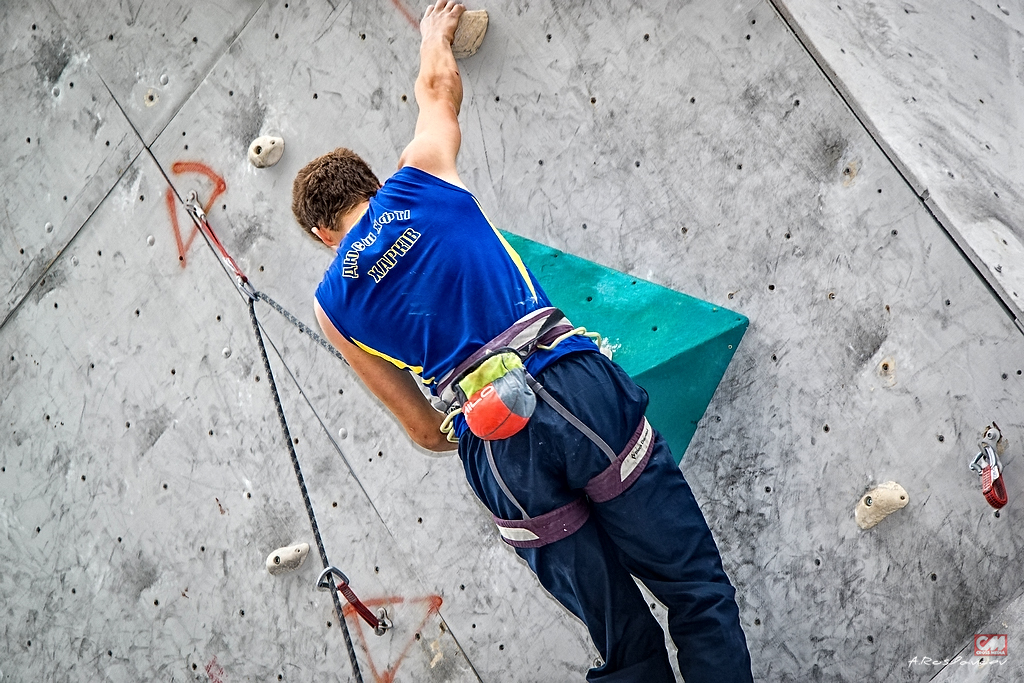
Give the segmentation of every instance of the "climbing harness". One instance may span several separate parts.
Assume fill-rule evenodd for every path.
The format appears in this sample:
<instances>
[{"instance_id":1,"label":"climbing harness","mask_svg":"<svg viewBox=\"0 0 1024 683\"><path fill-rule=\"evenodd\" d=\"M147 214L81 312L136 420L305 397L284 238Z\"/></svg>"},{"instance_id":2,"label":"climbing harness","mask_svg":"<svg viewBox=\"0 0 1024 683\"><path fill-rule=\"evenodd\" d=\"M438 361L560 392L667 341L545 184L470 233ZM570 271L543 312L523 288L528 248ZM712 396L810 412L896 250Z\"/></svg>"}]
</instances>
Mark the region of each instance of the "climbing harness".
<instances>
[{"instance_id":1,"label":"climbing harness","mask_svg":"<svg viewBox=\"0 0 1024 683\"><path fill-rule=\"evenodd\" d=\"M186 208L208 243L219 255L225 268L233 274L236 287L246 297L249 315L282 430L321 561L324 568L317 581L317 589L331 592L335 612L342 631L347 651L356 681L362 683L362 678L350 632L347 627L339 594L340 592L357 612L374 630L377 635L383 635L393 626L384 609L375 615L361 602L352 590L346 575L330 564L287 423L255 309L255 303L259 300L265 301L296 327L334 355L344 361L340 353L321 337L266 295L256 290L214 233L198 200L196 191L191 191L185 202ZM330 575L342 580L338 583L329 580Z\"/></svg>"},{"instance_id":2,"label":"climbing harness","mask_svg":"<svg viewBox=\"0 0 1024 683\"><path fill-rule=\"evenodd\" d=\"M1001 432L994 422L986 431L980 443L980 450L969 465L970 469L980 476L982 492L986 500L994 509L998 510L1005 506L1008 500L1001 464L997 451L997 445L1001 438Z\"/></svg>"},{"instance_id":3,"label":"climbing harness","mask_svg":"<svg viewBox=\"0 0 1024 683\"><path fill-rule=\"evenodd\" d=\"M556 307L546 307L526 315L477 351L439 381L438 394L449 410L440 428L453 441L453 422L455 414L463 413L472 432L482 439L491 472L501 490L522 515L522 520L507 520L492 516L502 538L507 544L521 548L541 547L566 537L580 529L590 516L590 502L601 503L611 500L629 488L644 470L653 451L655 432L644 416L622 451L617 453L595 432L553 397L524 367L522 371L529 389L601 450L609 459L609 465L585 485L584 495L565 505L537 517L530 517L508 488L496 466L490 439L481 435L473 427L473 411L467 411L467 388L476 391L472 396L480 396L490 384L482 384L497 373L501 379L510 375L500 371L513 363L503 360L500 369L495 371L493 359L512 354L522 362L538 349L550 349L569 337L579 334L600 338L581 327L574 327ZM473 376L488 368L488 362L493 366L481 377Z\"/></svg>"},{"instance_id":4,"label":"climbing harness","mask_svg":"<svg viewBox=\"0 0 1024 683\"><path fill-rule=\"evenodd\" d=\"M457 443L452 423L456 415L463 414L472 432L484 440L507 438L523 428L534 410L535 400L529 391L534 388L522 362L538 349L549 350L565 339L578 334L590 337L600 346L600 335L572 325L556 307L544 307L526 315L474 353L438 381L437 392L446 415L440 427L449 442ZM501 408L494 403L499 403L506 408L507 420L495 428L492 424ZM472 417L476 410L480 418Z\"/></svg>"}]
</instances>

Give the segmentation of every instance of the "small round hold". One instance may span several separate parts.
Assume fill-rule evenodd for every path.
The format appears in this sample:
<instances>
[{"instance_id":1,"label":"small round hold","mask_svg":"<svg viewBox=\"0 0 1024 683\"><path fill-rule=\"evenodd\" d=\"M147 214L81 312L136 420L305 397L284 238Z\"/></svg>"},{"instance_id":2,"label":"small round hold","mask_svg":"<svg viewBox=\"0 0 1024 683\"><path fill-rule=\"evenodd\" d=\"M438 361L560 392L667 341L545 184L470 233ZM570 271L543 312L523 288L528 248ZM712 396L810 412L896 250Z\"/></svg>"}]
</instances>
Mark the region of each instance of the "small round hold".
<instances>
[{"instance_id":1,"label":"small round hold","mask_svg":"<svg viewBox=\"0 0 1024 683\"><path fill-rule=\"evenodd\" d=\"M304 562L309 552L309 543L300 543L295 545L277 549L268 556L265 564L267 569L270 574L275 575L285 573L299 568Z\"/></svg>"},{"instance_id":2,"label":"small round hold","mask_svg":"<svg viewBox=\"0 0 1024 683\"><path fill-rule=\"evenodd\" d=\"M155 245L155 240L154 236L150 235L147 239L147 243L150 247Z\"/></svg>"},{"instance_id":3,"label":"small round hold","mask_svg":"<svg viewBox=\"0 0 1024 683\"><path fill-rule=\"evenodd\" d=\"M348 430L343 427L339 429L338 434L340 439L346 439L348 435Z\"/></svg>"},{"instance_id":4,"label":"small round hold","mask_svg":"<svg viewBox=\"0 0 1024 683\"><path fill-rule=\"evenodd\" d=\"M60 95L60 91L59 87L54 86L52 90L52 93L55 97Z\"/></svg>"},{"instance_id":5,"label":"small round hold","mask_svg":"<svg viewBox=\"0 0 1024 683\"><path fill-rule=\"evenodd\" d=\"M54 227L52 223L53 222L46 222L44 226L46 232L48 233L52 232Z\"/></svg>"},{"instance_id":6,"label":"small round hold","mask_svg":"<svg viewBox=\"0 0 1024 683\"><path fill-rule=\"evenodd\" d=\"M75 256L74 255L71 259L72 264L73 266L77 266L79 263L78 258Z\"/></svg>"},{"instance_id":7,"label":"small round hold","mask_svg":"<svg viewBox=\"0 0 1024 683\"><path fill-rule=\"evenodd\" d=\"M160 84L165 86L168 84L169 80L168 76L166 74L162 74L159 78L159 80Z\"/></svg>"},{"instance_id":8,"label":"small round hold","mask_svg":"<svg viewBox=\"0 0 1024 683\"><path fill-rule=\"evenodd\" d=\"M284 141L281 137L267 136L260 136L251 143L248 150L248 156L251 163L258 168L263 168L275 165L281 158L283 154L285 145Z\"/></svg>"},{"instance_id":9,"label":"small round hold","mask_svg":"<svg viewBox=\"0 0 1024 683\"><path fill-rule=\"evenodd\" d=\"M222 354L224 358L229 358L231 355L231 349L227 347L226 347L222 350Z\"/></svg>"}]
</instances>

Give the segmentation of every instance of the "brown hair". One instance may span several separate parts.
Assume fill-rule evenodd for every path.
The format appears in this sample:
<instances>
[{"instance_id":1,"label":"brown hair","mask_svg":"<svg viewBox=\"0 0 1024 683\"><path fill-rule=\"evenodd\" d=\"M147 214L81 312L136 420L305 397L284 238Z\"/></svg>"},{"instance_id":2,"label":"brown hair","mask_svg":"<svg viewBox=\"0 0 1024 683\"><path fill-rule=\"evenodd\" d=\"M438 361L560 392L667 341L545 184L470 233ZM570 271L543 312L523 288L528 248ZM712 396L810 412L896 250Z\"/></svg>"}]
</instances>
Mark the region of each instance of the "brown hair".
<instances>
[{"instance_id":1,"label":"brown hair","mask_svg":"<svg viewBox=\"0 0 1024 683\"><path fill-rule=\"evenodd\" d=\"M363 159L349 149L339 148L310 162L299 171L293 183L292 209L294 216L306 234L316 239L311 230L316 227L337 230L340 217L360 203L374 196L380 187L380 182Z\"/></svg>"}]
</instances>

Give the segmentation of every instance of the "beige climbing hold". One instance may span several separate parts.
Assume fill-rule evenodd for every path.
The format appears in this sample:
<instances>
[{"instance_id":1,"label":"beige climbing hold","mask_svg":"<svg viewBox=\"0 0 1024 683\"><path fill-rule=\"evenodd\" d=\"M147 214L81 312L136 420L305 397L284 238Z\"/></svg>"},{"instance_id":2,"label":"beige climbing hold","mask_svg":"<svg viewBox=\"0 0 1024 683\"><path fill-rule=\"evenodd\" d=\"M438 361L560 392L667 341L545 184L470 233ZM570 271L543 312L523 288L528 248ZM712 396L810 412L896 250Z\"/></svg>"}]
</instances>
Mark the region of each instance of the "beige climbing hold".
<instances>
[{"instance_id":1,"label":"beige climbing hold","mask_svg":"<svg viewBox=\"0 0 1024 683\"><path fill-rule=\"evenodd\" d=\"M249 160L255 167L260 168L269 167L275 165L281 158L283 154L285 145L284 141L281 137L267 136L260 136L253 141L250 145L248 151Z\"/></svg>"},{"instance_id":2,"label":"beige climbing hold","mask_svg":"<svg viewBox=\"0 0 1024 683\"><path fill-rule=\"evenodd\" d=\"M863 529L869 529L873 527L890 514L906 506L909 501L909 496L904 488L895 482L890 481L882 484L864 494L858 503L855 512L855 516L858 526Z\"/></svg>"},{"instance_id":3,"label":"beige climbing hold","mask_svg":"<svg viewBox=\"0 0 1024 683\"><path fill-rule=\"evenodd\" d=\"M301 543L277 549L268 556L266 562L266 568L270 574L275 575L292 571L300 567L304 562L309 552L309 543Z\"/></svg>"},{"instance_id":4,"label":"beige climbing hold","mask_svg":"<svg viewBox=\"0 0 1024 683\"><path fill-rule=\"evenodd\" d=\"M488 25L488 15L486 10L471 10L463 13L460 18L459 24L454 35L452 46L453 55L457 60L469 57L476 53L482 42Z\"/></svg>"}]
</instances>

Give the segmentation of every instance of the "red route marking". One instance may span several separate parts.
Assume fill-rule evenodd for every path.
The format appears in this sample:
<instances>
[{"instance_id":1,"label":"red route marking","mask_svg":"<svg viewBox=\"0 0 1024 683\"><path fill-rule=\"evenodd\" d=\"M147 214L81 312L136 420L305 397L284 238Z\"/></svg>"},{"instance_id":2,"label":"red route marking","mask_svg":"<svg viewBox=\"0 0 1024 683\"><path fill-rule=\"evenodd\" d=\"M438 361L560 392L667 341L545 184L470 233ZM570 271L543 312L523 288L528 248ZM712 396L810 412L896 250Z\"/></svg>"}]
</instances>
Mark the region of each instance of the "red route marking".
<instances>
[{"instance_id":1,"label":"red route marking","mask_svg":"<svg viewBox=\"0 0 1024 683\"><path fill-rule=\"evenodd\" d=\"M419 25L419 22L416 16L410 9L406 7L402 0L392 0L393 4L413 27L418 29Z\"/></svg>"},{"instance_id":2,"label":"red route marking","mask_svg":"<svg viewBox=\"0 0 1024 683\"><path fill-rule=\"evenodd\" d=\"M205 666L205 670L211 682L212 683L224 683L222 676L224 675L225 671L217 662L216 656L214 656L209 663Z\"/></svg>"},{"instance_id":3,"label":"red route marking","mask_svg":"<svg viewBox=\"0 0 1024 683\"><path fill-rule=\"evenodd\" d=\"M351 604L344 605L343 612L344 616L357 625L356 630L371 669L375 683L393 683L399 667L407 655L415 639L415 634L420 632L432 614L437 613L442 603L442 598L438 595L431 595L426 597L407 599L401 596L392 596L369 599L362 602L368 607L374 607L400 604L405 602L414 603L423 603L427 604L427 610L423 618L393 664L383 671L379 671L370 653L364 630L364 622Z\"/></svg>"},{"instance_id":4,"label":"red route marking","mask_svg":"<svg viewBox=\"0 0 1024 683\"><path fill-rule=\"evenodd\" d=\"M204 212L208 213L216 201L227 189L226 181L204 163L192 161L179 161L173 163L171 167L172 174L180 175L186 173L195 173L206 176L213 184L213 190L210 197L204 205ZM179 255L179 262L182 268L186 267L186 255L199 232L199 228L193 223L192 230L187 239L183 240L177 216L177 207L176 196L172 188L168 188L165 197Z\"/></svg>"}]
</instances>

